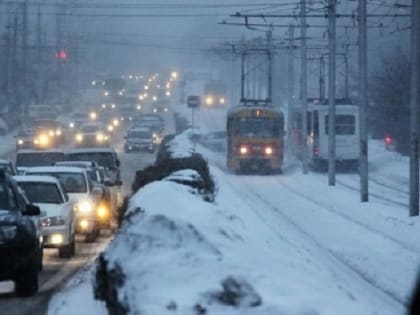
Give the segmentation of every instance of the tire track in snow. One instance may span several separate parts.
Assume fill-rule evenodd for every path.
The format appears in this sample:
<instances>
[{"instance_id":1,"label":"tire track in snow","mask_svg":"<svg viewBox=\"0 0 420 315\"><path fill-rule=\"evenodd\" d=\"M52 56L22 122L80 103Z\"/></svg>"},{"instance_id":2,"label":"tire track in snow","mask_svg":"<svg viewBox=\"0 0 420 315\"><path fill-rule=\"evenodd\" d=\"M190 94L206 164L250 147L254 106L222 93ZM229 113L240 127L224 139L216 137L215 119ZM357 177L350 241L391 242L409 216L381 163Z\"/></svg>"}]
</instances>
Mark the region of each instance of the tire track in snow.
<instances>
[{"instance_id":1,"label":"tire track in snow","mask_svg":"<svg viewBox=\"0 0 420 315\"><path fill-rule=\"evenodd\" d=\"M230 174L226 174L226 180L234 191L240 195L242 199L267 226L270 230L274 231L276 229L270 225L270 219L262 217L262 214L256 210L256 202L251 203L250 196L254 196L261 203L281 217L283 221L292 227L308 241L308 243L313 244L323 253L329 257L338 264L349 271L351 275L360 279L364 283L376 291L390 299L394 302L406 308L408 306L408 302L391 291L380 286L367 275L335 252L322 244L312 235L291 218L282 211L276 206L266 200L252 187L245 181L240 181L247 190L246 192L239 190L231 181L228 177ZM338 274L330 270L331 276L336 279ZM346 291L351 296L355 295L350 293L352 292ZM345 290L342 286L341 290ZM279 236L278 232L275 234ZM281 239L284 241L283 236Z\"/></svg>"},{"instance_id":2,"label":"tire track in snow","mask_svg":"<svg viewBox=\"0 0 420 315\"><path fill-rule=\"evenodd\" d=\"M368 275L366 271L360 269L348 261L342 256L320 243L316 238L316 237L308 232L289 216L287 215L276 206L269 202L260 194L254 191L252 187L247 183L245 183L250 193L254 195L263 203L286 220L304 235L311 240L321 249L327 252L331 255L338 261L356 274L367 283L376 289L380 291L396 302L407 308L410 303L390 290L381 286ZM314 204L347 220L357 225L362 227L370 232L385 238L386 239L413 253L418 254L419 250L411 246L393 238L379 231L371 229L368 225L363 224L339 212L333 211L319 202L293 189L276 179L285 188L290 192Z\"/></svg>"}]
</instances>

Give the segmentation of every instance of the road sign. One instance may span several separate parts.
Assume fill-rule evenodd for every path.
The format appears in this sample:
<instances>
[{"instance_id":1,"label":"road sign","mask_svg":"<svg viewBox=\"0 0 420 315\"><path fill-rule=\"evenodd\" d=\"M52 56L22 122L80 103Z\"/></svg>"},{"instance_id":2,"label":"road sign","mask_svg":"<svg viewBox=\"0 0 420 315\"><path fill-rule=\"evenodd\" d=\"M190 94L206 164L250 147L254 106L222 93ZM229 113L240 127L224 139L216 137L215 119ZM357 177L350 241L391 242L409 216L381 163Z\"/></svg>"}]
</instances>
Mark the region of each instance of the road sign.
<instances>
[{"instance_id":1,"label":"road sign","mask_svg":"<svg viewBox=\"0 0 420 315\"><path fill-rule=\"evenodd\" d=\"M200 107L201 101L199 96L188 96L187 101L187 103L188 107L193 109L196 108Z\"/></svg>"}]
</instances>

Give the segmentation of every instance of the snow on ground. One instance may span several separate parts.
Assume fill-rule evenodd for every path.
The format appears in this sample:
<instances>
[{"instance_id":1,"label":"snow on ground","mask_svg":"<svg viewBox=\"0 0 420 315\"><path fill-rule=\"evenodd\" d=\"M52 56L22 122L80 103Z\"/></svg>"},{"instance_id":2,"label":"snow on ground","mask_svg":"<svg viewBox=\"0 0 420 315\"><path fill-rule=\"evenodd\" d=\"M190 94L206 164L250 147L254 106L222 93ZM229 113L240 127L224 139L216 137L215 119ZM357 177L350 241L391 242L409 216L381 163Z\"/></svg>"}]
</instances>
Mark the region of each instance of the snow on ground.
<instances>
[{"instance_id":1,"label":"snow on ground","mask_svg":"<svg viewBox=\"0 0 420 315\"><path fill-rule=\"evenodd\" d=\"M211 171L217 184L218 194L215 203L206 203L188 187L168 181L155 182L140 190L132 199L130 205L131 211L140 206L145 212L134 215L107 251L106 256L112 263L122 265L128 279L120 293L121 300L127 301L132 313L153 314L196 314L197 305L206 309L208 314L404 314L420 262L419 221L408 217L404 209L384 201L375 200L367 204L359 204L357 193L343 186L332 188L320 184L326 179L322 174L302 175L293 165L281 176L234 176L224 171L224 157L198 145L197 149L212 162ZM221 303L222 282L230 277L249 283L253 292L248 299L262 301L260 306L235 308ZM88 309L97 304L88 295L80 293L92 288L85 284L62 296L55 297L55 305L63 305L64 298L68 305L78 304L82 295ZM191 148L187 131L174 141L173 151L180 153ZM59 309L51 307L49 314L65 314L66 308Z\"/></svg>"},{"instance_id":2,"label":"snow on ground","mask_svg":"<svg viewBox=\"0 0 420 315\"><path fill-rule=\"evenodd\" d=\"M93 276L93 267L91 264L87 269L80 272L68 282L58 294L54 295L49 304L48 315L72 315L76 314L81 315L103 315L108 314L106 309L104 303L94 300L92 284Z\"/></svg>"}]
</instances>

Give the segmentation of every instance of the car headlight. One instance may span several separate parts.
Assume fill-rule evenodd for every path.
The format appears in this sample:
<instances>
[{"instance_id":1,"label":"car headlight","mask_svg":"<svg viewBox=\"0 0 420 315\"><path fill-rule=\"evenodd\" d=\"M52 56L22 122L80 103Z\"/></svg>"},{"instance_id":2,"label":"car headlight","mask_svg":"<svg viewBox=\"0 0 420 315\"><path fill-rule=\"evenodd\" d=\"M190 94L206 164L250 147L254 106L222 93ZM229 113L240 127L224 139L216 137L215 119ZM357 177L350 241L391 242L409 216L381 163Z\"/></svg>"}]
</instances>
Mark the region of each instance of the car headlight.
<instances>
[{"instance_id":1,"label":"car headlight","mask_svg":"<svg viewBox=\"0 0 420 315\"><path fill-rule=\"evenodd\" d=\"M79 143L83 141L83 135L81 134L77 134L75 140L76 138L76 142L80 142Z\"/></svg>"},{"instance_id":2,"label":"car headlight","mask_svg":"<svg viewBox=\"0 0 420 315\"><path fill-rule=\"evenodd\" d=\"M24 143L25 142L21 139L18 139L18 145L23 145Z\"/></svg>"},{"instance_id":3,"label":"car headlight","mask_svg":"<svg viewBox=\"0 0 420 315\"><path fill-rule=\"evenodd\" d=\"M0 229L0 240L7 241L14 239L16 235L17 231L17 227L15 226L1 226Z\"/></svg>"},{"instance_id":4,"label":"car headlight","mask_svg":"<svg viewBox=\"0 0 420 315\"><path fill-rule=\"evenodd\" d=\"M82 201L78 203L77 203L76 207L76 211L80 213L87 214L92 212L93 210L93 203L90 201Z\"/></svg>"},{"instance_id":5,"label":"car headlight","mask_svg":"<svg viewBox=\"0 0 420 315\"><path fill-rule=\"evenodd\" d=\"M96 136L96 140L99 142L101 142L105 140L105 136L101 133L98 133Z\"/></svg>"},{"instance_id":6,"label":"car headlight","mask_svg":"<svg viewBox=\"0 0 420 315\"><path fill-rule=\"evenodd\" d=\"M54 130L49 130L48 135L49 133L49 136L53 137L55 134Z\"/></svg>"},{"instance_id":7,"label":"car headlight","mask_svg":"<svg viewBox=\"0 0 420 315\"><path fill-rule=\"evenodd\" d=\"M75 125L72 121L69 125L70 128L74 128L75 126Z\"/></svg>"},{"instance_id":8,"label":"car headlight","mask_svg":"<svg viewBox=\"0 0 420 315\"><path fill-rule=\"evenodd\" d=\"M219 103L221 104L225 104L225 97L224 99L223 97L219 99Z\"/></svg>"},{"instance_id":9,"label":"car headlight","mask_svg":"<svg viewBox=\"0 0 420 315\"><path fill-rule=\"evenodd\" d=\"M214 97L209 96L207 98L206 96L205 103L208 105L212 105L214 101L213 98Z\"/></svg>"},{"instance_id":10,"label":"car headlight","mask_svg":"<svg viewBox=\"0 0 420 315\"><path fill-rule=\"evenodd\" d=\"M62 135L62 131L59 129L57 129L55 134L57 135L55 136L61 136Z\"/></svg>"},{"instance_id":11,"label":"car headlight","mask_svg":"<svg viewBox=\"0 0 420 315\"><path fill-rule=\"evenodd\" d=\"M43 218L41 222L43 227L47 227L56 226L65 225L65 220L63 217L59 216L56 216L52 217Z\"/></svg>"}]
</instances>

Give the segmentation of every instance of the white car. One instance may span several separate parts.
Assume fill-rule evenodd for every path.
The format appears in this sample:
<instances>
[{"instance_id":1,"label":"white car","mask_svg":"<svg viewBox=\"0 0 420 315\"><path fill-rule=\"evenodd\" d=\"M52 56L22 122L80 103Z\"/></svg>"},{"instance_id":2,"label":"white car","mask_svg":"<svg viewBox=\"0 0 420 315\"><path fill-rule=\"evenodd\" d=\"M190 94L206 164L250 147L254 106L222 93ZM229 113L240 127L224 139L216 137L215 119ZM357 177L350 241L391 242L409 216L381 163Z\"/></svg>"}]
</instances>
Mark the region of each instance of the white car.
<instances>
[{"instance_id":1,"label":"white car","mask_svg":"<svg viewBox=\"0 0 420 315\"><path fill-rule=\"evenodd\" d=\"M86 235L86 242L93 242L99 234L99 230L97 218L97 209L99 198L103 191L95 189L85 169L74 167L58 167L50 166L48 167L35 167L27 170L26 175L43 175L52 176L58 179L64 190L68 194L70 201L74 202L74 210L76 218L76 233Z\"/></svg>"},{"instance_id":2,"label":"white car","mask_svg":"<svg viewBox=\"0 0 420 315\"><path fill-rule=\"evenodd\" d=\"M14 178L19 186L24 192L30 202L38 206L41 210L41 217L43 241L43 247L48 248L58 248L60 258L69 258L75 255L75 221L73 209L73 205L57 179L50 176L15 176Z\"/></svg>"}]
</instances>

